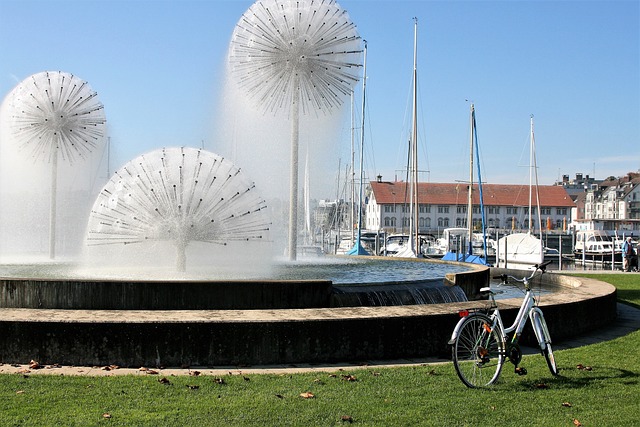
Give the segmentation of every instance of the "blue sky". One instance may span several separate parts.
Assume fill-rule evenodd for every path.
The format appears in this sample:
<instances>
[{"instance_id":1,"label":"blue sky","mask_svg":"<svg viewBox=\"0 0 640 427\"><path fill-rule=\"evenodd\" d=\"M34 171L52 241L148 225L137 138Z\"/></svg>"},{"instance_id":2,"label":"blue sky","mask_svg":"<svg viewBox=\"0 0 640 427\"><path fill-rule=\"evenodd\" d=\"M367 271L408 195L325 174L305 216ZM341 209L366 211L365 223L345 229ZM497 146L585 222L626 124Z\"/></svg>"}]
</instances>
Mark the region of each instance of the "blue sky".
<instances>
[{"instance_id":1,"label":"blue sky","mask_svg":"<svg viewBox=\"0 0 640 427\"><path fill-rule=\"evenodd\" d=\"M423 181L446 182L468 179L469 99L475 103L484 180L491 183L528 183L528 142L530 114L534 115L540 184L552 184L563 174L585 173L600 178L640 170L640 1L409 1L343 0L338 3L348 11L361 36L368 41L366 147L366 173L371 180L379 173L387 180L402 178L405 169L413 50L413 17L419 17L418 43L420 166ZM219 120L229 42L238 19L251 5L252 1L228 0L193 1L21 0L0 0L0 97L6 96L20 81L37 72L49 70L68 71L89 82L105 106L112 146L111 170L145 152L166 146L202 146L221 155L233 157L215 130ZM315 198L333 198L339 158L343 165L350 159L348 99L342 110L335 113L340 123L320 170L316 170ZM262 159L286 168L288 158Z\"/></svg>"}]
</instances>

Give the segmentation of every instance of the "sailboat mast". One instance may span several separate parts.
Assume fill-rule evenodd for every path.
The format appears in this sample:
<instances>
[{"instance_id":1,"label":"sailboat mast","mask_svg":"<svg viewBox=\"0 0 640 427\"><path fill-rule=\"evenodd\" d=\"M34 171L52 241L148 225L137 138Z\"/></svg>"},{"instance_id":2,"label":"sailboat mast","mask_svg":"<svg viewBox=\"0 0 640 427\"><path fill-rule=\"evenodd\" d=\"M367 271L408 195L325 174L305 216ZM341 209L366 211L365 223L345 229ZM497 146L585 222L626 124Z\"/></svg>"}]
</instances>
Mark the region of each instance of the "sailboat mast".
<instances>
[{"instance_id":1,"label":"sailboat mast","mask_svg":"<svg viewBox=\"0 0 640 427\"><path fill-rule=\"evenodd\" d=\"M355 156L355 119L354 96L354 92L352 89L351 94L351 162L350 166L351 174L350 214L349 216L350 222L349 226L350 232L350 239L352 245L355 239L355 214L354 216L355 208Z\"/></svg>"},{"instance_id":2,"label":"sailboat mast","mask_svg":"<svg viewBox=\"0 0 640 427\"><path fill-rule=\"evenodd\" d=\"M530 120L530 157L529 180L529 191L528 212L529 216L528 221L528 232L532 233L533 229L532 218L532 185L533 169L534 145L533 122L533 115L531 115Z\"/></svg>"},{"instance_id":3,"label":"sailboat mast","mask_svg":"<svg viewBox=\"0 0 640 427\"><path fill-rule=\"evenodd\" d=\"M531 115L531 139L532 161L532 165L535 182L536 200L537 211L538 219L538 226L540 234L540 239L542 240L542 222L540 207L539 190L537 170L537 163L535 146L535 142L533 120L533 115Z\"/></svg>"},{"instance_id":4,"label":"sailboat mast","mask_svg":"<svg viewBox=\"0 0 640 427\"><path fill-rule=\"evenodd\" d=\"M468 238L467 242L468 250L468 254L471 255L472 253L472 237L473 229L472 231L473 208L473 174L474 150L473 146L474 126L474 105L475 104L471 103L470 110L470 150L469 173L469 182L468 197L467 216Z\"/></svg>"},{"instance_id":5,"label":"sailboat mast","mask_svg":"<svg viewBox=\"0 0 640 427\"><path fill-rule=\"evenodd\" d=\"M364 140L365 118L366 87L366 81L367 77L366 72L367 46L366 40L363 40L364 45L363 62L363 78L362 111L361 139L360 144L360 157L359 172L360 178L359 187L358 210L358 226L356 244L359 250L360 245L362 224L362 212L363 190L364 175L363 164Z\"/></svg>"},{"instance_id":6,"label":"sailboat mast","mask_svg":"<svg viewBox=\"0 0 640 427\"><path fill-rule=\"evenodd\" d=\"M417 254L419 253L418 218L419 214L418 203L418 163L417 140L417 27L418 19L414 16L414 35L413 80L413 100L412 123L412 144L411 151L412 155L411 176L411 188L410 192L411 202L410 213L411 217L409 234L412 240L411 249Z\"/></svg>"}]
</instances>

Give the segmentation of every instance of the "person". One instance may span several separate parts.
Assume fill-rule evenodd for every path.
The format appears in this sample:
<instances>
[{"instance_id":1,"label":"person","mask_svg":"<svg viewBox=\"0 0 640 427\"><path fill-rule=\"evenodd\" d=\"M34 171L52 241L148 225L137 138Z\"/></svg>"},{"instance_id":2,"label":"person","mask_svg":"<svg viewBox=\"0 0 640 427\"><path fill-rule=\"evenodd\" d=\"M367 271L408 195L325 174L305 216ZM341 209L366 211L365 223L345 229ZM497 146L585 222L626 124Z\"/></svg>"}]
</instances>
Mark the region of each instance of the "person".
<instances>
[{"instance_id":1,"label":"person","mask_svg":"<svg viewBox=\"0 0 640 427\"><path fill-rule=\"evenodd\" d=\"M632 271L631 270L632 261L635 256L635 251L633 247L633 243L631 237L627 237L626 241L622 244L623 262L623 270L626 272Z\"/></svg>"}]
</instances>

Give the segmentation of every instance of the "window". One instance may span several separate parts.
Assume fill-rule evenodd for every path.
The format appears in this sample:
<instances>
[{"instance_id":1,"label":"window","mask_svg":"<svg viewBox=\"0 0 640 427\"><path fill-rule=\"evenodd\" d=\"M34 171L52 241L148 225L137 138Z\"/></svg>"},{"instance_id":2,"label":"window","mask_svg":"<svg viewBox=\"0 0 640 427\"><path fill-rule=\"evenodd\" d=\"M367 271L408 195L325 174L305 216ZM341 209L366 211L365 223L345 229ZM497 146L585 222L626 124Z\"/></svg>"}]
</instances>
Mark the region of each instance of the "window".
<instances>
[{"instance_id":1,"label":"window","mask_svg":"<svg viewBox=\"0 0 640 427\"><path fill-rule=\"evenodd\" d=\"M385 205L384 208L384 212L386 213L390 213L395 212L395 205Z\"/></svg>"},{"instance_id":2,"label":"window","mask_svg":"<svg viewBox=\"0 0 640 427\"><path fill-rule=\"evenodd\" d=\"M444 218L444 227L449 227L449 218ZM448 212L448 207L447 210Z\"/></svg>"},{"instance_id":3,"label":"window","mask_svg":"<svg viewBox=\"0 0 640 427\"><path fill-rule=\"evenodd\" d=\"M444 227L444 219L441 217L439 217L437 221L438 221L438 227Z\"/></svg>"},{"instance_id":4,"label":"window","mask_svg":"<svg viewBox=\"0 0 640 427\"><path fill-rule=\"evenodd\" d=\"M544 215L551 215L551 208L546 207L548 208L541 208L541 214Z\"/></svg>"},{"instance_id":5,"label":"window","mask_svg":"<svg viewBox=\"0 0 640 427\"><path fill-rule=\"evenodd\" d=\"M466 206L458 205L456 208L456 210L458 214L462 214L467 212L467 208Z\"/></svg>"},{"instance_id":6,"label":"window","mask_svg":"<svg viewBox=\"0 0 640 427\"><path fill-rule=\"evenodd\" d=\"M430 213L431 209L431 205L421 204L419 206L419 212L422 213Z\"/></svg>"},{"instance_id":7,"label":"window","mask_svg":"<svg viewBox=\"0 0 640 427\"><path fill-rule=\"evenodd\" d=\"M556 211L558 215L566 215L567 213L567 208L556 208Z\"/></svg>"},{"instance_id":8,"label":"window","mask_svg":"<svg viewBox=\"0 0 640 427\"><path fill-rule=\"evenodd\" d=\"M389 217L385 217L384 220L384 226L386 227L390 227L391 225L391 218Z\"/></svg>"},{"instance_id":9,"label":"window","mask_svg":"<svg viewBox=\"0 0 640 427\"><path fill-rule=\"evenodd\" d=\"M439 205L438 208L438 213L449 213L449 206L445 205Z\"/></svg>"},{"instance_id":10,"label":"window","mask_svg":"<svg viewBox=\"0 0 640 427\"><path fill-rule=\"evenodd\" d=\"M507 214L510 215L517 215L518 211L517 207L507 207Z\"/></svg>"}]
</instances>

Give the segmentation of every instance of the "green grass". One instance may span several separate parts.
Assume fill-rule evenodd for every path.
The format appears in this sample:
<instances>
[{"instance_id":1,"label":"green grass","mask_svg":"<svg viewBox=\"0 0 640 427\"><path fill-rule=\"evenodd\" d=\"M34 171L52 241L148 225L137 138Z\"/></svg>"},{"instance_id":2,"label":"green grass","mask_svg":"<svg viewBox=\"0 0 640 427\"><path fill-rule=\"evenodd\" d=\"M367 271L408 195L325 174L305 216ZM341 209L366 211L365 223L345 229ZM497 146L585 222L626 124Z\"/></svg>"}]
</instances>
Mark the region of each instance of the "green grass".
<instances>
[{"instance_id":1,"label":"green grass","mask_svg":"<svg viewBox=\"0 0 640 427\"><path fill-rule=\"evenodd\" d=\"M372 426L470 426L487 425L526 426L574 426L575 419L585 426L634 426L640 416L638 401L640 374L640 330L621 338L585 347L557 352L560 377L551 377L542 356L526 356L521 364L530 372L524 378L513 374L512 365L506 363L500 382L488 390L473 390L465 388L457 377L451 363L401 368L358 369L328 373L313 373L278 375L224 375L222 385L212 376L167 377L168 384L160 382L159 376L66 377L50 375L0 375L0 426L53 426L212 425L344 426L349 425ZM640 277L616 274L596 276L617 286L619 299L639 307ZM304 399L299 395L309 391L316 397ZM591 369L577 369L578 364Z\"/></svg>"}]
</instances>

